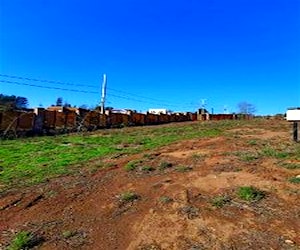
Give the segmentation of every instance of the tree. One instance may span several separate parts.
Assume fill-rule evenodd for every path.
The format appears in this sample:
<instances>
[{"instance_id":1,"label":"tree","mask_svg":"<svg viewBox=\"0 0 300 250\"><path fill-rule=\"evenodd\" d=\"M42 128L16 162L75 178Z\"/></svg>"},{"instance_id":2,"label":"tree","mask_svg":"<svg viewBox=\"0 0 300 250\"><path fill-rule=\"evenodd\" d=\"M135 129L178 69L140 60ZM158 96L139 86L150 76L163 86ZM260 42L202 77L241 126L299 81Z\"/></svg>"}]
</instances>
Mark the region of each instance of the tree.
<instances>
[{"instance_id":1,"label":"tree","mask_svg":"<svg viewBox=\"0 0 300 250\"><path fill-rule=\"evenodd\" d=\"M256 107L252 104L244 101L245 102L240 102L238 105L238 113L243 114L253 115L256 111Z\"/></svg>"},{"instance_id":2,"label":"tree","mask_svg":"<svg viewBox=\"0 0 300 250\"><path fill-rule=\"evenodd\" d=\"M58 97L56 101L56 106L63 106L63 98L62 97Z\"/></svg>"},{"instance_id":3,"label":"tree","mask_svg":"<svg viewBox=\"0 0 300 250\"><path fill-rule=\"evenodd\" d=\"M12 95L11 96L2 94L0 94L0 110L9 110L27 108L28 106L28 99L24 97Z\"/></svg>"},{"instance_id":4,"label":"tree","mask_svg":"<svg viewBox=\"0 0 300 250\"><path fill-rule=\"evenodd\" d=\"M15 107L19 109L27 108L28 106L28 100L27 98L18 96L19 97L16 97L15 103Z\"/></svg>"},{"instance_id":5,"label":"tree","mask_svg":"<svg viewBox=\"0 0 300 250\"><path fill-rule=\"evenodd\" d=\"M109 106L104 108L106 109L104 110L111 111L115 108Z\"/></svg>"},{"instance_id":6,"label":"tree","mask_svg":"<svg viewBox=\"0 0 300 250\"><path fill-rule=\"evenodd\" d=\"M71 106L71 104L69 104L66 100L63 106L63 107L68 108L72 107Z\"/></svg>"}]
</instances>

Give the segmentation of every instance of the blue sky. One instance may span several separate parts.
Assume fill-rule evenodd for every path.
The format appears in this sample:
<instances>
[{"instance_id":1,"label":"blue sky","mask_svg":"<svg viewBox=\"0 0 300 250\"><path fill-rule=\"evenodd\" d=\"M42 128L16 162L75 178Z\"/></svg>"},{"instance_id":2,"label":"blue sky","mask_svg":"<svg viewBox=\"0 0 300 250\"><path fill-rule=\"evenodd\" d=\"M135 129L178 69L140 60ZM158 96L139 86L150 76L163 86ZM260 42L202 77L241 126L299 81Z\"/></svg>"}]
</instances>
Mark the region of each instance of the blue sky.
<instances>
[{"instance_id":1,"label":"blue sky","mask_svg":"<svg viewBox=\"0 0 300 250\"><path fill-rule=\"evenodd\" d=\"M0 76L0 93L18 95L27 97L31 106L47 106L55 103L57 97L62 97L67 102L78 106L84 104L94 107L100 100L100 88L103 73L108 74L107 105L117 108L130 108L143 111L152 108L166 108L176 111L194 111L200 107L203 99L209 112L213 107L215 113L223 113L225 108L230 112L236 112L238 102L246 101L256 106L258 114L269 114L284 113L288 107L300 106L300 0L294 0L166 0L45 0L0 0L0 74L5 75L75 84L70 85L11 78ZM85 92L64 91L56 88L72 89ZM37 85L48 88L35 87L28 85Z\"/></svg>"}]
</instances>

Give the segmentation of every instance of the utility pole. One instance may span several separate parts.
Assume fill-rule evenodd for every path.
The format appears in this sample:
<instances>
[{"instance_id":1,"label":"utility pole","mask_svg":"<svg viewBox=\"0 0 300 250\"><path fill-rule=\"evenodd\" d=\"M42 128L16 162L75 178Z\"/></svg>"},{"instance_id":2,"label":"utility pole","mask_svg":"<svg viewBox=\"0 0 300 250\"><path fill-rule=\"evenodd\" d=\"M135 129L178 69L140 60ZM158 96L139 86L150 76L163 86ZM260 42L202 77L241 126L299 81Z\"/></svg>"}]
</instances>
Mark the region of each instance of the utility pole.
<instances>
[{"instance_id":1,"label":"utility pole","mask_svg":"<svg viewBox=\"0 0 300 250\"><path fill-rule=\"evenodd\" d=\"M104 114L105 112L105 105L106 89L106 85L107 81L106 74L103 74L102 90L101 101L100 110L101 114Z\"/></svg>"}]
</instances>

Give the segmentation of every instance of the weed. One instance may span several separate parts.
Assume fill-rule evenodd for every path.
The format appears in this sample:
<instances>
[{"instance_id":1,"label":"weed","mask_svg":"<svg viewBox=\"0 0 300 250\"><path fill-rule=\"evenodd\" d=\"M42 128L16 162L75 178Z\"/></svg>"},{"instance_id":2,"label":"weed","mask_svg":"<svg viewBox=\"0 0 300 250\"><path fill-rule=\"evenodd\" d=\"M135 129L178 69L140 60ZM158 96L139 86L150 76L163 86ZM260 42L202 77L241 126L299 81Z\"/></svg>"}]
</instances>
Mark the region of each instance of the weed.
<instances>
[{"instance_id":1,"label":"weed","mask_svg":"<svg viewBox=\"0 0 300 250\"><path fill-rule=\"evenodd\" d=\"M237 194L239 197L240 198L247 201L258 201L265 197L265 193L262 191L252 186L241 186L243 187L239 187L238 191L237 189Z\"/></svg>"},{"instance_id":2,"label":"weed","mask_svg":"<svg viewBox=\"0 0 300 250\"><path fill-rule=\"evenodd\" d=\"M159 199L159 201L162 203L166 203L164 204L169 203L173 201L173 199L167 196L161 196Z\"/></svg>"},{"instance_id":3,"label":"weed","mask_svg":"<svg viewBox=\"0 0 300 250\"><path fill-rule=\"evenodd\" d=\"M143 166L142 169L142 171L149 172L153 171L156 169L150 166Z\"/></svg>"},{"instance_id":4,"label":"weed","mask_svg":"<svg viewBox=\"0 0 300 250\"><path fill-rule=\"evenodd\" d=\"M290 152L278 151L275 149L269 146L268 146L264 148L263 148L261 153L263 156L270 157L278 158L282 159L283 158L287 158L290 154Z\"/></svg>"},{"instance_id":5,"label":"weed","mask_svg":"<svg viewBox=\"0 0 300 250\"><path fill-rule=\"evenodd\" d=\"M188 166L180 166L182 165L178 166L174 169L176 169L176 171L181 172L185 172L193 170L192 169L192 167Z\"/></svg>"},{"instance_id":6,"label":"weed","mask_svg":"<svg viewBox=\"0 0 300 250\"><path fill-rule=\"evenodd\" d=\"M260 157L259 156L257 153L253 152L238 152L234 153L234 154L239 157L240 160L247 162L256 160Z\"/></svg>"},{"instance_id":7,"label":"weed","mask_svg":"<svg viewBox=\"0 0 300 250\"><path fill-rule=\"evenodd\" d=\"M126 164L124 168L126 171L131 171L135 170L138 166L138 162L139 163L141 162L137 160L133 160L135 161L131 161Z\"/></svg>"},{"instance_id":8,"label":"weed","mask_svg":"<svg viewBox=\"0 0 300 250\"><path fill-rule=\"evenodd\" d=\"M191 206L185 206L181 208L180 211L182 214L186 215L188 219L193 219L199 216L199 209L197 207Z\"/></svg>"},{"instance_id":9,"label":"weed","mask_svg":"<svg viewBox=\"0 0 300 250\"><path fill-rule=\"evenodd\" d=\"M300 169L300 164L298 163L281 163L280 165L285 168L288 169L292 170L295 169Z\"/></svg>"},{"instance_id":10,"label":"weed","mask_svg":"<svg viewBox=\"0 0 300 250\"><path fill-rule=\"evenodd\" d=\"M253 139L251 140L250 140L246 143L249 143L247 144L253 146L258 144L257 140Z\"/></svg>"},{"instance_id":11,"label":"weed","mask_svg":"<svg viewBox=\"0 0 300 250\"><path fill-rule=\"evenodd\" d=\"M78 233L75 231L67 230L62 232L62 236L66 239L68 239L76 235Z\"/></svg>"},{"instance_id":12,"label":"weed","mask_svg":"<svg viewBox=\"0 0 300 250\"><path fill-rule=\"evenodd\" d=\"M191 156L192 160L196 161L203 160L204 159L204 155L197 153L193 153Z\"/></svg>"},{"instance_id":13,"label":"weed","mask_svg":"<svg viewBox=\"0 0 300 250\"><path fill-rule=\"evenodd\" d=\"M29 232L25 231L20 231L20 232L16 234L10 245L7 249L8 250L14 250L29 249L34 247L38 245L44 240L42 237L38 237Z\"/></svg>"},{"instance_id":14,"label":"weed","mask_svg":"<svg viewBox=\"0 0 300 250\"><path fill-rule=\"evenodd\" d=\"M122 193L118 196L120 201L125 203L133 201L139 199L139 196L135 193L131 191L127 191Z\"/></svg>"},{"instance_id":15,"label":"weed","mask_svg":"<svg viewBox=\"0 0 300 250\"><path fill-rule=\"evenodd\" d=\"M289 179L289 182L296 184L300 184L300 177L296 176L297 177L293 177Z\"/></svg>"},{"instance_id":16,"label":"weed","mask_svg":"<svg viewBox=\"0 0 300 250\"><path fill-rule=\"evenodd\" d=\"M152 154L144 154L143 157L144 158L151 160L152 160L156 157Z\"/></svg>"},{"instance_id":17,"label":"weed","mask_svg":"<svg viewBox=\"0 0 300 250\"><path fill-rule=\"evenodd\" d=\"M159 170L164 170L168 168L170 168L174 165L172 163L163 161L163 163L162 161L159 165Z\"/></svg>"},{"instance_id":18,"label":"weed","mask_svg":"<svg viewBox=\"0 0 300 250\"><path fill-rule=\"evenodd\" d=\"M219 208L223 207L223 206L231 201L230 197L225 195L221 195L223 196L218 196L214 197L211 201L211 204L215 207Z\"/></svg>"}]
</instances>

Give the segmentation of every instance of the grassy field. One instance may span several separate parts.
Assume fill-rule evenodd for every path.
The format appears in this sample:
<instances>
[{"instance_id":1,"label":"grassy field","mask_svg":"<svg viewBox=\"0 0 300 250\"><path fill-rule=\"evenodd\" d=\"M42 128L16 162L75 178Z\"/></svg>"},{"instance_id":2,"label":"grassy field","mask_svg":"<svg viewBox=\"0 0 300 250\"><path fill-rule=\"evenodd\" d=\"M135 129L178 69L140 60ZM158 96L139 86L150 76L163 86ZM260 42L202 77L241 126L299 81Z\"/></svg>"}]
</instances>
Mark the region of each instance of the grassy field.
<instances>
[{"instance_id":1,"label":"grassy field","mask_svg":"<svg viewBox=\"0 0 300 250\"><path fill-rule=\"evenodd\" d=\"M160 126L127 128L121 129L104 130L92 133L63 135L52 137L43 137L27 138L15 140L6 140L0 141L0 191L12 186L19 186L39 183L47 179L66 174L70 174L80 167L84 167L86 162L95 159L100 159L106 156L116 154L133 154L167 145L173 142L185 139L199 138L219 136L226 128L237 126L241 122L231 121L233 122L225 121L217 123L195 123ZM97 167L107 167L105 165Z\"/></svg>"},{"instance_id":2,"label":"grassy field","mask_svg":"<svg viewBox=\"0 0 300 250\"><path fill-rule=\"evenodd\" d=\"M229 128L237 128L240 126L259 126L260 121L255 120L251 121L238 121L200 122L175 124L170 124L163 126L133 127L120 129L102 130L96 132L65 135L50 137L43 137L27 138L15 140L0 140L0 190L4 190L13 186L19 186L30 185L42 182L50 178L71 173L86 166L88 161L99 159L99 164L95 167L103 168L108 166L101 163L101 159L113 155L134 154L164 146L177 141L196 138L205 138L219 136L225 133ZM300 150L297 146L288 147L283 143L276 148L269 145L259 145L259 141L255 140L250 140L249 145L255 147L260 147L260 151L233 152L245 161L250 161L262 156L269 156L277 158L285 158L293 155L294 159L299 154ZM296 166L288 165L287 168L291 168Z\"/></svg>"}]
</instances>

